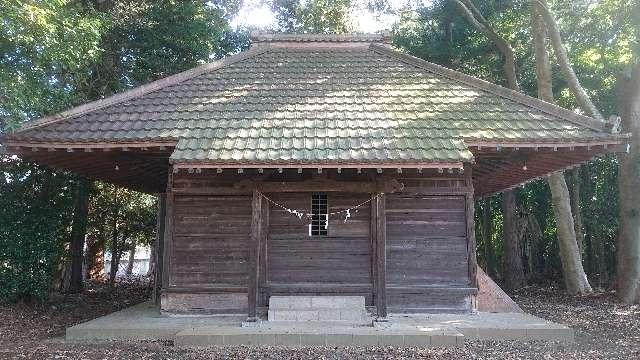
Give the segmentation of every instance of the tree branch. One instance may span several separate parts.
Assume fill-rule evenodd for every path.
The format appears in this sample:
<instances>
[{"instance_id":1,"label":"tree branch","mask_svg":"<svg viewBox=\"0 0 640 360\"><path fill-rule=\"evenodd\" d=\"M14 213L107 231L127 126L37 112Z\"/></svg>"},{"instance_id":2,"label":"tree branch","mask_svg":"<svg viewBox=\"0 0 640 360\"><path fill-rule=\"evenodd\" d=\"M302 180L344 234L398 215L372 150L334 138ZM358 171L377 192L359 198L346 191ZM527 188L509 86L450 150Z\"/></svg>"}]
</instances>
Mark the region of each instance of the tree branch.
<instances>
[{"instance_id":1,"label":"tree branch","mask_svg":"<svg viewBox=\"0 0 640 360\"><path fill-rule=\"evenodd\" d=\"M544 19L556 57L562 71L568 82L570 88L574 94L579 105L590 115L596 119L605 122L605 119L593 103L584 89L581 85L569 61L566 50L563 45L560 33L556 22L547 5L545 0L531 0L537 7L537 9Z\"/></svg>"},{"instance_id":2,"label":"tree branch","mask_svg":"<svg viewBox=\"0 0 640 360\"><path fill-rule=\"evenodd\" d=\"M536 64L536 69L538 98L553 104L554 98L552 88L552 72L547 49L547 39L548 37L545 22L539 10L540 5L533 1L530 6L531 10L532 26L532 34Z\"/></svg>"},{"instance_id":3,"label":"tree branch","mask_svg":"<svg viewBox=\"0 0 640 360\"><path fill-rule=\"evenodd\" d=\"M508 87L516 91L520 90L517 80L514 51L509 43L505 39L495 32L493 28L474 5L470 0L449 0L457 6L461 13L474 28L487 36L498 49L504 58L503 69L505 77L507 81Z\"/></svg>"}]
</instances>

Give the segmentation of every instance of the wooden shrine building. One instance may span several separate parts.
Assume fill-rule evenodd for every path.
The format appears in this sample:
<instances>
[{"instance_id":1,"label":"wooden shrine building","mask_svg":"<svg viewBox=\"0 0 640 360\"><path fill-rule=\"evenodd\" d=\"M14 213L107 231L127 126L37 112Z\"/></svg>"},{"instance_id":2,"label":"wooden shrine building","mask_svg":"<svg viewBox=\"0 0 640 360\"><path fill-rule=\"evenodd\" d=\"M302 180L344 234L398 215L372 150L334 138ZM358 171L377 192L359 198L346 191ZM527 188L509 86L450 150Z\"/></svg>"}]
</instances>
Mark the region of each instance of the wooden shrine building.
<instances>
[{"instance_id":1,"label":"wooden shrine building","mask_svg":"<svg viewBox=\"0 0 640 360\"><path fill-rule=\"evenodd\" d=\"M163 311L181 313L244 313L253 318L272 295L362 295L381 317L390 312L468 312L474 309L477 290L474 227L474 200L578 164L604 153L627 150L627 136L613 133L609 125L562 108L396 51L379 35L282 35L256 35L248 51L26 124L2 139L5 149L28 160L160 196L163 234L160 238L161 304Z\"/></svg>"}]
</instances>

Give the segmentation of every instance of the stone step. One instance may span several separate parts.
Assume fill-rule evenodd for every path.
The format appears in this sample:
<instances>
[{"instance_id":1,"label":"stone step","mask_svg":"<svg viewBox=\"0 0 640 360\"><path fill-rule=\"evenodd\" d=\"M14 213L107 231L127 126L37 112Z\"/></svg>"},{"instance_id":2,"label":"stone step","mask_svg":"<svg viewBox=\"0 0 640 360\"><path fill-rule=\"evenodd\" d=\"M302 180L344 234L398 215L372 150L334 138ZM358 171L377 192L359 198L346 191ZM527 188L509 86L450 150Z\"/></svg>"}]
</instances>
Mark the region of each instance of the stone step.
<instances>
[{"instance_id":1,"label":"stone step","mask_svg":"<svg viewBox=\"0 0 640 360\"><path fill-rule=\"evenodd\" d=\"M360 324L368 323L364 297L358 296L272 296L269 303L268 316L268 321L283 321L287 322L296 321L327 321L346 322Z\"/></svg>"},{"instance_id":2,"label":"stone step","mask_svg":"<svg viewBox=\"0 0 640 360\"><path fill-rule=\"evenodd\" d=\"M367 321L367 317L366 310L362 309L328 309L306 310L275 310L269 309L268 314L268 320L271 321L345 321L362 323Z\"/></svg>"},{"instance_id":3,"label":"stone step","mask_svg":"<svg viewBox=\"0 0 640 360\"><path fill-rule=\"evenodd\" d=\"M326 309L365 309L365 299L361 296L271 296L269 300L269 309L288 309L303 310Z\"/></svg>"}]
</instances>

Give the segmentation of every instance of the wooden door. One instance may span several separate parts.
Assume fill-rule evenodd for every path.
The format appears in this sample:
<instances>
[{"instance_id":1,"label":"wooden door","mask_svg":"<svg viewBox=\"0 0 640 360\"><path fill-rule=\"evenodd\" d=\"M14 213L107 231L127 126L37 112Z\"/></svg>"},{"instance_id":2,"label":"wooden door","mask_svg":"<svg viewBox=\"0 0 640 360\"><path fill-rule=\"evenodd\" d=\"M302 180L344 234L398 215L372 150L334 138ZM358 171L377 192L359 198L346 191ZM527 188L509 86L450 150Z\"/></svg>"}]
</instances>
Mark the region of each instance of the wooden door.
<instances>
[{"instance_id":1,"label":"wooden door","mask_svg":"<svg viewBox=\"0 0 640 360\"><path fill-rule=\"evenodd\" d=\"M357 212L351 212L351 216L345 221L345 214L330 216L326 236L311 236L309 230L309 219L300 218L277 206L270 204L267 241L265 295L364 295L368 305L372 304L371 250L370 227L370 209L369 204L360 208ZM349 208L368 199L369 194L356 194L328 193L328 212L335 212ZM269 194L274 201L289 208L310 211L312 193Z\"/></svg>"}]
</instances>

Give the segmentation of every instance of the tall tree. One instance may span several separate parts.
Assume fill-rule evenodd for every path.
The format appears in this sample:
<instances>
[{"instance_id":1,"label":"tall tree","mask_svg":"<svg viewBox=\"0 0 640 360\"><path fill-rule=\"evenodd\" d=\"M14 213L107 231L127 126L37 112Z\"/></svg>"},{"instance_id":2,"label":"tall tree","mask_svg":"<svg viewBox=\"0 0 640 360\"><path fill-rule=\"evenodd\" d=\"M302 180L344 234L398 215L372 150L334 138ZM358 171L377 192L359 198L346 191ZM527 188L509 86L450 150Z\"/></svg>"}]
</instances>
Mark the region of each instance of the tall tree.
<instances>
[{"instance_id":1,"label":"tall tree","mask_svg":"<svg viewBox=\"0 0 640 360\"><path fill-rule=\"evenodd\" d=\"M633 138L629 153L619 157L620 166L619 171L620 205L620 232L617 245L617 293L619 298L626 303L640 303L640 140L640 90L640 63L637 63L626 73L619 78L619 109L624 129L632 134Z\"/></svg>"},{"instance_id":2,"label":"tall tree","mask_svg":"<svg viewBox=\"0 0 640 360\"><path fill-rule=\"evenodd\" d=\"M568 292L572 294L585 294L592 291L582 264L582 257L577 245L574 222L571 212L570 198L563 172L555 172L548 177L548 183L551 190L553 208L555 215L558 240L565 284ZM542 16L544 5L537 0L532 0L532 28L533 40L536 58L536 72L538 80L538 97L548 102L554 102L551 78L551 67L546 45L547 33L546 17Z\"/></svg>"},{"instance_id":3,"label":"tall tree","mask_svg":"<svg viewBox=\"0 0 640 360\"><path fill-rule=\"evenodd\" d=\"M87 222L89 202L89 182L84 178L80 178L76 183L73 218L71 233L71 276L69 290L71 292L80 292L83 287L83 254L87 229Z\"/></svg>"}]
</instances>

